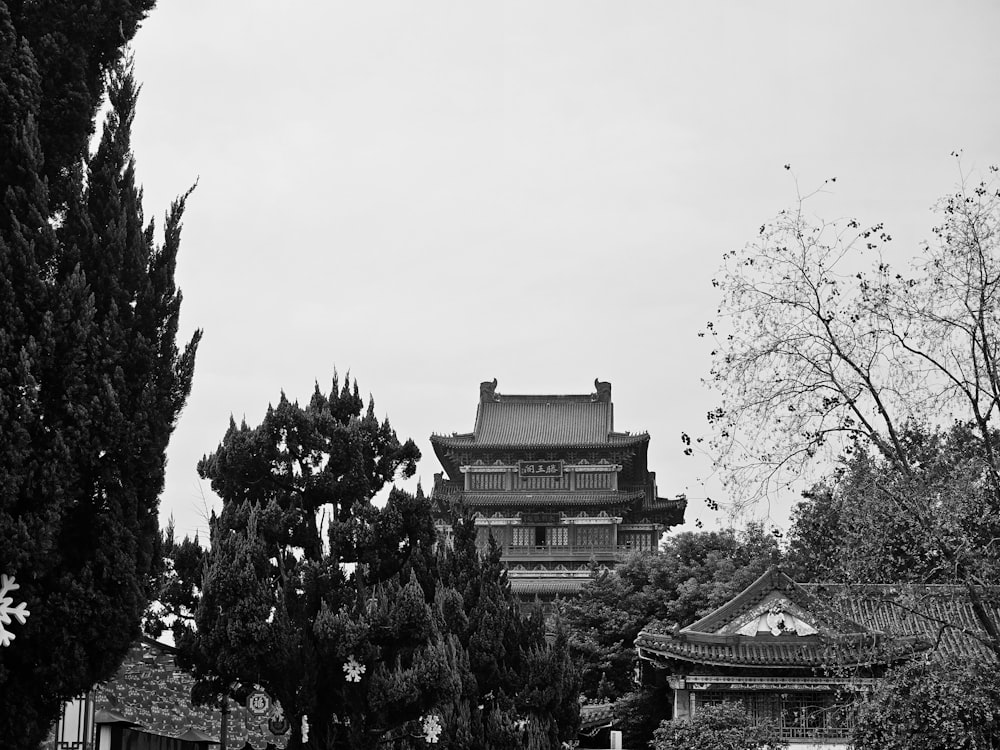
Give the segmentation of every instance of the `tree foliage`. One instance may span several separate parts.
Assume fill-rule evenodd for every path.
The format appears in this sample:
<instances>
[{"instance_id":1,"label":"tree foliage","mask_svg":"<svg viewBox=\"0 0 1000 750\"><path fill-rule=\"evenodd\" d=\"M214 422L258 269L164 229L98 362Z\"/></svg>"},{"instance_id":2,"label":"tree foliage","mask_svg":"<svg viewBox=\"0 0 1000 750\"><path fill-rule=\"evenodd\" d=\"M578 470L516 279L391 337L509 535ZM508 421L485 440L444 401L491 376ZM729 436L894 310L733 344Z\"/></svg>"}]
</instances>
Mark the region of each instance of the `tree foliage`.
<instances>
[{"instance_id":1,"label":"tree foliage","mask_svg":"<svg viewBox=\"0 0 1000 750\"><path fill-rule=\"evenodd\" d=\"M717 704L706 704L699 706L694 716L690 719L664 721L654 733L654 739L650 744L651 750L779 750L788 746L782 739L778 727L772 722L759 722L749 715L741 703L728 701Z\"/></svg>"},{"instance_id":2,"label":"tree foliage","mask_svg":"<svg viewBox=\"0 0 1000 750\"><path fill-rule=\"evenodd\" d=\"M187 624L193 623L196 609L200 599L200 590L207 553L201 544L197 532L193 539L186 536L180 541L176 540L174 522L171 516L166 528L161 531L159 552L162 561L155 586L155 596L143 617L143 632L153 638L159 638L164 631L169 629L178 621Z\"/></svg>"},{"instance_id":3,"label":"tree foliage","mask_svg":"<svg viewBox=\"0 0 1000 750\"><path fill-rule=\"evenodd\" d=\"M911 663L893 670L877 688L869 700L862 702L858 721L852 735L852 746L857 750L983 750L996 747L1000 741L1000 683L994 666L965 663L947 659Z\"/></svg>"},{"instance_id":4,"label":"tree foliage","mask_svg":"<svg viewBox=\"0 0 1000 750\"><path fill-rule=\"evenodd\" d=\"M138 90L129 71L120 64L123 48L152 4L150 0L97 4L0 2L0 540L0 571L15 575L32 616L0 656L0 733L11 746L32 747L43 738L62 702L112 674L139 631L139 621L151 592L158 534L157 506L164 479L164 455L168 440L190 388L198 333L181 352L176 343L181 298L173 279L186 194L176 201L167 215L162 245L155 244L152 224L145 224L129 139ZM110 107L96 152L87 152L97 107L106 92Z\"/></svg>"},{"instance_id":5,"label":"tree foliage","mask_svg":"<svg viewBox=\"0 0 1000 750\"><path fill-rule=\"evenodd\" d=\"M538 747L553 748L576 732L578 692L564 632L549 647L539 618L522 620L496 549L482 559L476 551L473 522L458 523L455 549L438 549L429 504L420 491L414 496L393 487L383 508L371 501L396 475L412 476L419 453L412 441L400 442L388 421L377 421L372 400L366 410L356 388L335 379L329 395L317 390L304 408L283 397L256 428L232 423L219 448L200 462L199 471L223 499L222 513L212 520L211 546L193 629L181 623L174 627L182 662L197 676L196 698L210 702L228 694L240 700L258 684L279 701L292 726L291 748L302 746L302 718L309 722L309 746L326 748L425 747L424 723L432 720L441 727L437 747L490 749L517 746L531 736Z\"/></svg>"},{"instance_id":6,"label":"tree foliage","mask_svg":"<svg viewBox=\"0 0 1000 750\"><path fill-rule=\"evenodd\" d=\"M914 463L908 474L876 452L861 449L848 456L829 481L812 489L793 512L793 526L789 535L788 565L798 580L819 580L862 583L960 583L972 576L979 585L998 580L1000 558L993 542L1000 534L1000 521L990 513L989 492L978 452L978 438L968 425L956 425L946 431L929 431L908 427L901 436Z\"/></svg>"},{"instance_id":7,"label":"tree foliage","mask_svg":"<svg viewBox=\"0 0 1000 750\"><path fill-rule=\"evenodd\" d=\"M1000 630L981 603L982 584L994 583L995 569L981 542L995 537L995 520L1000 512L1000 469L995 432L1000 411L1000 196L994 167L986 180L963 184L935 206L940 221L907 272L896 272L880 254L880 247L892 239L882 225L863 227L855 220L824 222L808 215L809 196L761 227L758 238L741 250L725 254L724 269L715 282L723 294L718 319L708 325L715 344L711 381L722 402L709 416L715 430L711 446L737 502L753 502L817 469L829 470L837 457L863 453L848 473L848 481L879 496L863 516L851 516L847 524L890 523L879 534L901 533L898 559L880 558L899 570L912 554L920 571L940 570L964 585L995 652L1000 656ZM954 460L938 448L961 443Z\"/></svg>"},{"instance_id":8,"label":"tree foliage","mask_svg":"<svg viewBox=\"0 0 1000 750\"><path fill-rule=\"evenodd\" d=\"M661 723L671 718L671 698L665 686L655 687L647 686L635 688L616 699L613 705L613 727L622 732L623 746L631 748L647 747Z\"/></svg>"},{"instance_id":9,"label":"tree foliage","mask_svg":"<svg viewBox=\"0 0 1000 750\"><path fill-rule=\"evenodd\" d=\"M1000 303L999 246L1000 199L996 183L986 181L943 198L936 208L942 220L906 275L891 268L878 249L892 238L881 225L864 228L855 220L823 222L807 214L809 196L762 227L758 238L741 250L725 253L723 270L714 283L723 292L719 316L709 327L715 347L711 380L723 402L711 416L717 426L713 446L735 489L746 495L797 473L823 449L845 450L856 439L873 445L888 459L906 469L913 462L902 436L908 422L936 424L949 419L973 422L983 439L1000 403L995 334ZM991 456L994 450L984 442L983 456Z\"/></svg>"}]
</instances>

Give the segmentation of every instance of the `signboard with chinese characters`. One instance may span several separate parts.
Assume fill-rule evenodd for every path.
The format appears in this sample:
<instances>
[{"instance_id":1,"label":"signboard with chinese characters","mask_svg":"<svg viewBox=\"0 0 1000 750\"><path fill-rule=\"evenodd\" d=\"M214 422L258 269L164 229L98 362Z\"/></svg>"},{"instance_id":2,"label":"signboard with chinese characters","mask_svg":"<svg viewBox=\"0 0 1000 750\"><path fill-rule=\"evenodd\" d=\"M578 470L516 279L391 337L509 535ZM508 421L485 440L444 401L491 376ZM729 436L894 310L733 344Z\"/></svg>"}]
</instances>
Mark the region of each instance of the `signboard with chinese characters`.
<instances>
[{"instance_id":1,"label":"signboard with chinese characters","mask_svg":"<svg viewBox=\"0 0 1000 750\"><path fill-rule=\"evenodd\" d=\"M249 694L246 703L248 710L255 716L262 717L270 713L272 704L270 696L264 690L258 689Z\"/></svg>"},{"instance_id":2,"label":"signboard with chinese characters","mask_svg":"<svg viewBox=\"0 0 1000 750\"><path fill-rule=\"evenodd\" d=\"M563 460L549 460L547 461L518 461L518 470L520 478L539 477L549 477L560 479L563 473Z\"/></svg>"}]
</instances>

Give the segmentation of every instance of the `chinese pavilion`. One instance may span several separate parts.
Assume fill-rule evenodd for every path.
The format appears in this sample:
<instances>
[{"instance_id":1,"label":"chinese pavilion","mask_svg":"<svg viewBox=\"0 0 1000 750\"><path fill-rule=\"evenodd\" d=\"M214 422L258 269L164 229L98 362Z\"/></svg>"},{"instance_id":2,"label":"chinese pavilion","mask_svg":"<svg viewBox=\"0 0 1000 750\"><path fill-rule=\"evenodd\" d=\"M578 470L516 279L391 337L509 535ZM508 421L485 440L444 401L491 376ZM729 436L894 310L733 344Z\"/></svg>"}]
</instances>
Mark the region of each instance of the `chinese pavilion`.
<instances>
[{"instance_id":1,"label":"chinese pavilion","mask_svg":"<svg viewBox=\"0 0 1000 750\"><path fill-rule=\"evenodd\" d=\"M595 381L596 393L584 395L503 395L496 392L497 380L482 383L473 432L431 436L432 445L445 473L435 475L433 498L440 508L463 507L475 520L481 546L487 545L490 535L501 548L514 592L524 601L574 594L590 578L592 567L611 567L629 550L656 550L662 531L682 522L687 500L682 496L674 499L658 498L655 474L647 469L648 434L615 431L610 383Z\"/></svg>"},{"instance_id":2,"label":"chinese pavilion","mask_svg":"<svg viewBox=\"0 0 1000 750\"><path fill-rule=\"evenodd\" d=\"M686 628L650 624L641 631L635 642L644 684L665 684L675 721L696 714L699 706L730 700L742 702L752 716L775 721L792 750L847 748L857 703L879 682L888 667L936 648L939 653L970 659L988 658L984 644L973 635L984 635L961 588L949 585L873 585L799 584L774 567L729 602Z\"/></svg>"}]
</instances>

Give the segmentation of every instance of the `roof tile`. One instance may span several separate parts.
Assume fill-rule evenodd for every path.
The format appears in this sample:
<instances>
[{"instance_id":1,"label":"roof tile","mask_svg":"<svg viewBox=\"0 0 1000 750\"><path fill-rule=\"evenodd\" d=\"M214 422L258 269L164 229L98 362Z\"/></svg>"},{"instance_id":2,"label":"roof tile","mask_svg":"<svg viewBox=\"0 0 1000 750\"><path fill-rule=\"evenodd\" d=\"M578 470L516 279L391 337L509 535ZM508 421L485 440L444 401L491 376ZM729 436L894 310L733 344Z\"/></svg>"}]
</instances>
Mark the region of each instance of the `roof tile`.
<instances>
[{"instance_id":1,"label":"roof tile","mask_svg":"<svg viewBox=\"0 0 1000 750\"><path fill-rule=\"evenodd\" d=\"M607 442L612 430L612 404L608 402L555 398L548 400L541 398L520 398L479 403L474 433L476 444L533 445L597 444Z\"/></svg>"},{"instance_id":2,"label":"roof tile","mask_svg":"<svg viewBox=\"0 0 1000 750\"><path fill-rule=\"evenodd\" d=\"M511 590L516 594L577 594L583 586L592 579L588 578L573 577L562 579L511 579Z\"/></svg>"}]
</instances>

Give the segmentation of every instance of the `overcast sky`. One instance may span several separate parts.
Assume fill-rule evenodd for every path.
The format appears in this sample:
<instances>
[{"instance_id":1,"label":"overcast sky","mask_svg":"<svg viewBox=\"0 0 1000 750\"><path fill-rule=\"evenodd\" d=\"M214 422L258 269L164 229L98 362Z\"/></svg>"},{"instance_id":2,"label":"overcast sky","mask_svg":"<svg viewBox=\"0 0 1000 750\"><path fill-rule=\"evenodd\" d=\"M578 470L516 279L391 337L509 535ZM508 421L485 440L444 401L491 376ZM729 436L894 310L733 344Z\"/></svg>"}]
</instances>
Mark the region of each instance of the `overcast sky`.
<instances>
[{"instance_id":1,"label":"overcast sky","mask_svg":"<svg viewBox=\"0 0 1000 750\"><path fill-rule=\"evenodd\" d=\"M804 190L836 175L836 186L813 207L826 218L848 215L887 224L897 253L911 254L929 234L933 200L952 189L959 175L950 151L963 148L965 168L979 171L1000 160L1000 3L984 1L688 2L549 2L384 2L168 0L151 13L132 46L142 92L133 138L147 216L160 220L171 199L198 180L186 217L177 277L184 294L182 329L204 328L191 397L172 439L161 518L174 514L179 532L205 531L205 505L219 507L194 467L223 437L230 414L256 425L283 388L291 399L308 400L315 380L328 389L333 370L350 374L402 437L414 437L424 454L417 472L428 490L439 466L429 446L430 433L472 430L480 381L497 377L499 393L590 393L595 377L612 382L617 429L651 433L649 462L663 495L689 494L688 522L719 523L702 498L723 500L706 457L683 457L680 433L704 434L712 396L701 384L710 364L699 331L716 309L711 279L725 250L745 245L763 222L796 199L789 162ZM784 526L791 498L777 498L770 512Z\"/></svg>"}]
</instances>

